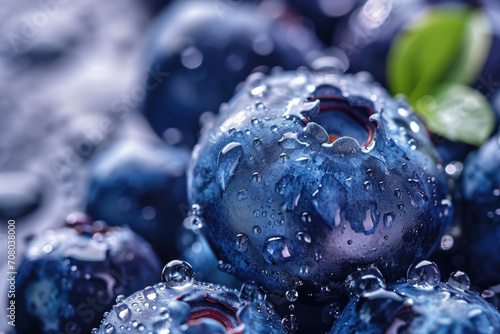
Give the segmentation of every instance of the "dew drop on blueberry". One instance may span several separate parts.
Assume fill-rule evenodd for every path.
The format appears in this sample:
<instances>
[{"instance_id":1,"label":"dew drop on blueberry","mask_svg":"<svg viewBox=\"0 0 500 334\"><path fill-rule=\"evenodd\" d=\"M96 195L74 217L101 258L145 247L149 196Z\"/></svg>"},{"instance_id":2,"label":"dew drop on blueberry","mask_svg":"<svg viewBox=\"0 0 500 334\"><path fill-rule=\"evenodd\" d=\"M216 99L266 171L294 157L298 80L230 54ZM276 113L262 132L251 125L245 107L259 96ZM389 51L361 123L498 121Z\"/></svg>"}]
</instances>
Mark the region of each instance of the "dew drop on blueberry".
<instances>
[{"instance_id":1,"label":"dew drop on blueberry","mask_svg":"<svg viewBox=\"0 0 500 334\"><path fill-rule=\"evenodd\" d=\"M248 248L249 239L248 238L245 234L240 234L237 234L235 238L235 243L236 249L240 252L245 252Z\"/></svg>"},{"instance_id":2,"label":"dew drop on blueberry","mask_svg":"<svg viewBox=\"0 0 500 334\"><path fill-rule=\"evenodd\" d=\"M217 164L217 179L221 187L222 191L225 191L230 180L234 174L239 164L243 151L240 143L236 142L232 142L223 147L218 155Z\"/></svg>"},{"instance_id":3,"label":"dew drop on blueberry","mask_svg":"<svg viewBox=\"0 0 500 334\"><path fill-rule=\"evenodd\" d=\"M143 294L146 299L149 300L153 301L156 299L157 295L157 293L154 287L148 286L143 290Z\"/></svg>"},{"instance_id":4,"label":"dew drop on blueberry","mask_svg":"<svg viewBox=\"0 0 500 334\"><path fill-rule=\"evenodd\" d=\"M119 318L123 321L127 321L129 320L131 316L131 312L127 305L123 303L120 303L116 305L116 307L115 311Z\"/></svg>"},{"instance_id":5,"label":"dew drop on blueberry","mask_svg":"<svg viewBox=\"0 0 500 334\"><path fill-rule=\"evenodd\" d=\"M348 276L345 282L345 286L349 296L350 297L360 296L362 293L376 290L380 288L385 288L386 284L383 276L377 267L369 267L367 268L359 269L353 273Z\"/></svg>"},{"instance_id":6,"label":"dew drop on blueberry","mask_svg":"<svg viewBox=\"0 0 500 334\"><path fill-rule=\"evenodd\" d=\"M115 300L118 305L120 303L124 301L122 300L125 300L126 296L124 295L119 295L115 298L117 299Z\"/></svg>"},{"instance_id":7,"label":"dew drop on blueberry","mask_svg":"<svg viewBox=\"0 0 500 334\"><path fill-rule=\"evenodd\" d=\"M167 286L174 288L183 288L189 286L193 283L195 274L190 264L184 261L174 260L168 263L164 268L162 272L162 281L166 283Z\"/></svg>"},{"instance_id":8,"label":"dew drop on blueberry","mask_svg":"<svg viewBox=\"0 0 500 334\"><path fill-rule=\"evenodd\" d=\"M383 220L384 220L384 226L387 228L391 228L393 224L395 216L395 212L385 213Z\"/></svg>"},{"instance_id":9,"label":"dew drop on blueberry","mask_svg":"<svg viewBox=\"0 0 500 334\"><path fill-rule=\"evenodd\" d=\"M449 285L462 290L466 290L470 288L471 284L471 280L467 274L461 271L458 270L451 273L447 283Z\"/></svg>"},{"instance_id":10,"label":"dew drop on blueberry","mask_svg":"<svg viewBox=\"0 0 500 334\"><path fill-rule=\"evenodd\" d=\"M416 263L411 265L408 270L407 275L407 282L411 285L418 288L427 289L431 289L435 286L440 283L441 275L438 266L433 262L426 260Z\"/></svg>"},{"instance_id":11,"label":"dew drop on blueberry","mask_svg":"<svg viewBox=\"0 0 500 334\"><path fill-rule=\"evenodd\" d=\"M267 239L264 245L264 257L266 261L270 264L281 264L287 262L293 258L293 247L290 241L283 237L274 237Z\"/></svg>"},{"instance_id":12,"label":"dew drop on blueberry","mask_svg":"<svg viewBox=\"0 0 500 334\"><path fill-rule=\"evenodd\" d=\"M299 295L297 291L295 289L291 289L287 291L285 295L287 300L290 302L293 302L297 300Z\"/></svg>"}]
</instances>

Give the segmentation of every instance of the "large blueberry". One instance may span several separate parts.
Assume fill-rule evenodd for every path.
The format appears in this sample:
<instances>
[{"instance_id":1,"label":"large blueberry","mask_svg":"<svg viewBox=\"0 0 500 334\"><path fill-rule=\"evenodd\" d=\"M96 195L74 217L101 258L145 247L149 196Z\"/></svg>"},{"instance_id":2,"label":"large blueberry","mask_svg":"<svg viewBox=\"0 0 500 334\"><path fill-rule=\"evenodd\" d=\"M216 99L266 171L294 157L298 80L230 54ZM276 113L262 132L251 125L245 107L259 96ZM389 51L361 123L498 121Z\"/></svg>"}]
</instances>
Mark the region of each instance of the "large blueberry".
<instances>
[{"instance_id":1,"label":"large blueberry","mask_svg":"<svg viewBox=\"0 0 500 334\"><path fill-rule=\"evenodd\" d=\"M370 272L359 271L350 276L346 282L346 286L352 294L351 301L334 324L330 334L353 333L406 333L425 334L429 333L444 334L452 333L457 334L479 334L496 333L500 331L500 313L476 292L469 290L470 281L467 275L460 271L452 273L446 284L440 281L440 273L436 265L428 261L423 261L410 268L407 281L403 279L398 283L391 284L386 287L382 277L376 274L378 270L371 268ZM491 291L484 291L483 296L491 295Z\"/></svg>"},{"instance_id":2,"label":"large blueberry","mask_svg":"<svg viewBox=\"0 0 500 334\"><path fill-rule=\"evenodd\" d=\"M177 253L175 246L176 235L183 220L183 206L187 207L185 184L185 171L189 154L186 150L158 144L136 142L127 140L115 143L98 157L92 167L91 186L88 198L87 210L93 218L105 220L109 225L116 226L126 225L149 241L163 260L167 261L176 257Z\"/></svg>"},{"instance_id":3,"label":"large blueberry","mask_svg":"<svg viewBox=\"0 0 500 334\"><path fill-rule=\"evenodd\" d=\"M223 334L227 333L256 334L262 333L271 334L284 333L281 324L281 320L270 304L262 300L258 302L250 302L240 299L236 291L220 286L194 281L194 273L188 263L175 260L166 265L163 272L163 282L145 288L126 298L117 298L117 303L102 321L99 329L92 332L96 334L101 333L139 333L146 332L150 333L197 334Z\"/></svg>"},{"instance_id":4,"label":"large blueberry","mask_svg":"<svg viewBox=\"0 0 500 334\"><path fill-rule=\"evenodd\" d=\"M129 229L116 227L109 228L101 221L91 222L89 218L78 214L68 216L68 223L72 226L46 232L38 236L29 244L24 258L19 268L16 283L16 328L19 333L69 333L88 332L97 325L105 310L111 307L116 297L121 294L130 294L143 286L154 282L154 276L161 267L160 262L149 245Z\"/></svg>"},{"instance_id":5,"label":"large blueberry","mask_svg":"<svg viewBox=\"0 0 500 334\"><path fill-rule=\"evenodd\" d=\"M474 281L480 283L498 284L500 280L500 243L498 242L500 234L500 134L496 134L476 152L471 153L467 159L462 178L462 195L464 203L464 211L463 218L464 232L470 244L470 253L469 258L471 265Z\"/></svg>"},{"instance_id":6,"label":"large blueberry","mask_svg":"<svg viewBox=\"0 0 500 334\"><path fill-rule=\"evenodd\" d=\"M224 1L211 2L201 1L180 1L166 9L160 16L156 25L152 30L152 37L147 50L147 65L151 72L146 85L147 94L143 108L144 113L157 133L171 143L194 144L194 137L199 129L199 117L206 111L216 112L221 104L232 96L237 85L242 81L256 68L280 66L286 69L294 69L306 63L306 54L319 48L319 44L312 33L288 17L280 21L271 19L264 11L244 2Z\"/></svg>"},{"instance_id":7,"label":"large blueberry","mask_svg":"<svg viewBox=\"0 0 500 334\"><path fill-rule=\"evenodd\" d=\"M194 228L201 228L217 255L230 266L238 277L257 281L270 290L295 288L302 297L311 296L317 299L333 298L341 293L340 287L347 274L359 266L374 263L389 277L397 277L403 269L416 259L425 257L434 250L451 216L452 209L444 176L424 127L405 102L394 100L380 85L365 80L365 75L347 75L330 72L311 72L305 70L264 77L251 77L240 92L226 105L222 107L218 118L204 129L204 134L193 152L188 172L188 196L192 206L190 218Z\"/></svg>"}]
</instances>

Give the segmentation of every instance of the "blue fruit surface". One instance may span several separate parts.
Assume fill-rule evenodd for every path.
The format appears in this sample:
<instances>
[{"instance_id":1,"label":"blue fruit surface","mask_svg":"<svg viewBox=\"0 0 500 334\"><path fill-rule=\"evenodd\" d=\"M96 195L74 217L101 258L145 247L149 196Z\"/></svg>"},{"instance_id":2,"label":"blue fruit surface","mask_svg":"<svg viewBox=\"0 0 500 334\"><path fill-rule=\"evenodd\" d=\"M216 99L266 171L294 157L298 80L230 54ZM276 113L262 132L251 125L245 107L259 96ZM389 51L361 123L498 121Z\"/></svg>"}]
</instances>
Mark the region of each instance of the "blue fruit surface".
<instances>
[{"instance_id":1,"label":"blue fruit surface","mask_svg":"<svg viewBox=\"0 0 500 334\"><path fill-rule=\"evenodd\" d=\"M193 228L200 228L219 258L224 261L226 270L243 279L255 280L269 290L278 289L284 292L291 288L296 289L302 298L308 297L318 300L330 300L342 294L342 283L348 273L363 265L376 264L388 278L396 278L414 260L427 257L436 247L452 215L445 177L423 125L403 100L395 100L379 85L367 80L364 75L346 75L329 71L312 72L302 70L268 76L251 76L243 88L229 103L221 108L219 117L204 128L204 134L193 151L188 172L188 197L192 205L190 218Z\"/></svg>"},{"instance_id":2,"label":"blue fruit surface","mask_svg":"<svg viewBox=\"0 0 500 334\"><path fill-rule=\"evenodd\" d=\"M117 227L108 228L102 221L91 222L89 218L78 215L71 215L67 218L80 217L71 223L72 227L67 227L43 233L32 240L27 249L16 278L16 329L18 333L68 333L88 332L97 325L105 310L111 307L116 297L121 294L129 294L152 282L161 265L151 246L129 229Z\"/></svg>"},{"instance_id":3,"label":"blue fruit surface","mask_svg":"<svg viewBox=\"0 0 500 334\"><path fill-rule=\"evenodd\" d=\"M172 147L166 145L124 140L115 143L97 156L92 166L90 191L88 196L87 209L90 215L95 219L101 219L113 226L127 225L150 243L165 263L177 257L178 252L174 246L178 231L184 217L183 206L187 207L185 179L185 171L189 154L186 150Z\"/></svg>"},{"instance_id":4,"label":"blue fruit surface","mask_svg":"<svg viewBox=\"0 0 500 334\"><path fill-rule=\"evenodd\" d=\"M496 134L477 151L470 154L467 159L462 177L462 199L464 203L463 216L464 234L469 243L470 252L468 260L471 264L473 279L479 283L496 284L500 281L500 246L499 241L500 232L500 134Z\"/></svg>"},{"instance_id":5,"label":"blue fruit surface","mask_svg":"<svg viewBox=\"0 0 500 334\"><path fill-rule=\"evenodd\" d=\"M480 295L476 292L469 290L470 281L467 275L462 272L453 272L446 284L440 281L439 269L434 264L424 261L424 270L420 272L418 276L406 281L403 279L398 283L391 284L386 287L382 277L372 273L360 275L347 285L353 287L357 285L359 294L354 294L350 302L335 322L330 334L353 333L405 333L426 334L430 333L443 334L477 334L498 333L500 329L500 313ZM425 270L425 266L435 267L430 271Z\"/></svg>"},{"instance_id":6,"label":"blue fruit surface","mask_svg":"<svg viewBox=\"0 0 500 334\"><path fill-rule=\"evenodd\" d=\"M137 292L126 298L119 298L111 311L107 313L101 324L100 328L91 333L140 333L144 332L161 333L219 334L231 333L254 334L266 333L275 334L284 333L281 324L281 320L268 302L249 302L239 298L237 291L222 286L194 281L194 273L188 263L176 260L169 263L164 270L164 282L149 286Z\"/></svg>"}]
</instances>

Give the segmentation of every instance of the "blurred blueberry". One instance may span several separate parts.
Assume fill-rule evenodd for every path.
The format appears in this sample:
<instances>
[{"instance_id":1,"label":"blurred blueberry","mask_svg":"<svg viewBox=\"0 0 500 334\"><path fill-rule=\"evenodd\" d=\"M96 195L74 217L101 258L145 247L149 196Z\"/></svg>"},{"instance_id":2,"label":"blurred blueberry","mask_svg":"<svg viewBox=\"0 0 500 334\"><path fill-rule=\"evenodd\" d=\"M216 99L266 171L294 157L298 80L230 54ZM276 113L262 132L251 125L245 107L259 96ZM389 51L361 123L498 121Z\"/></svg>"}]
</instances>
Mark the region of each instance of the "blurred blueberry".
<instances>
[{"instance_id":1,"label":"blurred blueberry","mask_svg":"<svg viewBox=\"0 0 500 334\"><path fill-rule=\"evenodd\" d=\"M320 44L310 31L295 22L292 17L285 17L281 20L272 18L270 13L266 13L254 6L241 1L220 1L180 1L170 6L161 14L152 30L147 50L147 62L150 74L146 83L147 91L143 111L156 132L170 143L189 145L194 145L194 137L200 127L199 123L207 120L211 116L206 111L216 112L221 104L232 96L237 85L258 67L262 70L279 65L286 69L294 69L306 63L306 54L320 49Z\"/></svg>"},{"instance_id":2,"label":"blurred blueberry","mask_svg":"<svg viewBox=\"0 0 500 334\"><path fill-rule=\"evenodd\" d=\"M185 150L164 145L145 142L137 142L124 140L114 143L100 154L93 163L91 171L91 183L87 206L88 213L95 219L102 219L112 226L118 226L127 225L153 245L155 250L164 262L176 258L178 253L175 246L177 233L185 215L187 205L185 185L185 171L189 153Z\"/></svg>"},{"instance_id":3,"label":"blurred blueberry","mask_svg":"<svg viewBox=\"0 0 500 334\"><path fill-rule=\"evenodd\" d=\"M464 233L470 244L470 253L468 259L471 265L473 278L475 282L485 287L489 284L498 284L500 280L500 244L498 240L500 233L500 136L498 133L476 151L470 154L467 158L462 180L462 193L464 204L463 222L464 226Z\"/></svg>"},{"instance_id":4,"label":"blurred blueberry","mask_svg":"<svg viewBox=\"0 0 500 334\"><path fill-rule=\"evenodd\" d=\"M92 222L89 218L81 214L68 215L68 227L46 232L35 237L28 246L16 278L16 328L19 333L45 333L88 332L97 325L105 310L112 306L117 296L123 294L127 295L152 282L162 266L148 243L127 228L109 228L101 221Z\"/></svg>"}]
</instances>

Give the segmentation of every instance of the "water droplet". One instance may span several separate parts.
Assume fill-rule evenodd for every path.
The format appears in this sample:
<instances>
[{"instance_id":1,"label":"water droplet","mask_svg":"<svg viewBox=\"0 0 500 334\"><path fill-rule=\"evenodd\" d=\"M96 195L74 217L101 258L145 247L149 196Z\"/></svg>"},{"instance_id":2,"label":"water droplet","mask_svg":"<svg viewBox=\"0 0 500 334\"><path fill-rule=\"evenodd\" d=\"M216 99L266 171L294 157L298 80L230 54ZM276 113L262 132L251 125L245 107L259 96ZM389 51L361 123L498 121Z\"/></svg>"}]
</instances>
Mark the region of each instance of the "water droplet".
<instances>
[{"instance_id":1,"label":"water droplet","mask_svg":"<svg viewBox=\"0 0 500 334\"><path fill-rule=\"evenodd\" d=\"M310 144L300 142L297 138L297 133L288 132L283 134L283 135L278 142L279 145L285 149L296 149L301 148L305 146L308 146Z\"/></svg>"},{"instance_id":2,"label":"water droplet","mask_svg":"<svg viewBox=\"0 0 500 334\"><path fill-rule=\"evenodd\" d=\"M248 248L249 241L248 237L244 234L243 234L239 233L241 234L237 234L234 241L235 243L236 249L240 252L245 252Z\"/></svg>"},{"instance_id":3,"label":"water droplet","mask_svg":"<svg viewBox=\"0 0 500 334\"><path fill-rule=\"evenodd\" d=\"M376 290L380 288L385 288L386 284L382 274L377 267L369 267L367 268L359 269L348 276L345 282L345 286L350 297L359 296L363 293L372 291Z\"/></svg>"},{"instance_id":4,"label":"water droplet","mask_svg":"<svg viewBox=\"0 0 500 334\"><path fill-rule=\"evenodd\" d=\"M244 200L248 198L246 189L244 189L240 190L237 194L237 200L240 201Z\"/></svg>"},{"instance_id":5,"label":"water droplet","mask_svg":"<svg viewBox=\"0 0 500 334\"><path fill-rule=\"evenodd\" d=\"M370 181L365 181L363 185L365 190L369 190L371 186L371 185Z\"/></svg>"},{"instance_id":6,"label":"water droplet","mask_svg":"<svg viewBox=\"0 0 500 334\"><path fill-rule=\"evenodd\" d=\"M384 191L385 190L385 186L383 181L380 181L379 184L379 189L380 191Z\"/></svg>"},{"instance_id":7,"label":"water droplet","mask_svg":"<svg viewBox=\"0 0 500 334\"><path fill-rule=\"evenodd\" d=\"M347 240L347 244L350 245L352 245L353 241L351 240Z\"/></svg>"},{"instance_id":8,"label":"water droplet","mask_svg":"<svg viewBox=\"0 0 500 334\"><path fill-rule=\"evenodd\" d=\"M257 102L255 105L256 110L261 111L267 110L266 109L266 105L265 107L264 103L260 102Z\"/></svg>"},{"instance_id":9,"label":"water droplet","mask_svg":"<svg viewBox=\"0 0 500 334\"><path fill-rule=\"evenodd\" d=\"M121 294L122 295L118 295L115 300L115 301L117 304L123 302L125 300L126 296Z\"/></svg>"},{"instance_id":10,"label":"water droplet","mask_svg":"<svg viewBox=\"0 0 500 334\"><path fill-rule=\"evenodd\" d=\"M119 318L120 319L123 321L127 321L129 320L131 316L131 312L127 305L123 303L120 303L116 305L115 311Z\"/></svg>"},{"instance_id":11,"label":"water droplet","mask_svg":"<svg viewBox=\"0 0 500 334\"><path fill-rule=\"evenodd\" d=\"M253 233L258 235L259 234L261 233L261 229L260 227L256 225L256 226L253 227Z\"/></svg>"},{"instance_id":12,"label":"water droplet","mask_svg":"<svg viewBox=\"0 0 500 334\"><path fill-rule=\"evenodd\" d=\"M259 217L260 215L260 211L258 210L254 210L253 213L254 218L255 217Z\"/></svg>"},{"instance_id":13,"label":"water droplet","mask_svg":"<svg viewBox=\"0 0 500 334\"><path fill-rule=\"evenodd\" d=\"M252 177L252 181L257 182L261 182L262 178L262 177L259 173L255 172L256 173L253 173Z\"/></svg>"},{"instance_id":14,"label":"water droplet","mask_svg":"<svg viewBox=\"0 0 500 334\"><path fill-rule=\"evenodd\" d=\"M453 248L454 241L453 237L449 235L444 235L441 240L440 247L443 250L449 250L452 246Z\"/></svg>"},{"instance_id":15,"label":"water droplet","mask_svg":"<svg viewBox=\"0 0 500 334\"><path fill-rule=\"evenodd\" d=\"M396 188L394 192L394 193L396 197L400 197L401 195L401 190L398 188Z\"/></svg>"},{"instance_id":16,"label":"water droplet","mask_svg":"<svg viewBox=\"0 0 500 334\"><path fill-rule=\"evenodd\" d=\"M289 305L289 310L292 311L295 309L295 306L292 304Z\"/></svg>"},{"instance_id":17,"label":"water droplet","mask_svg":"<svg viewBox=\"0 0 500 334\"><path fill-rule=\"evenodd\" d=\"M404 204L402 203L398 203L398 205L397 205L399 210L403 210L404 208Z\"/></svg>"},{"instance_id":18,"label":"water droplet","mask_svg":"<svg viewBox=\"0 0 500 334\"><path fill-rule=\"evenodd\" d=\"M290 302L295 302L298 298L299 294L298 293L295 289L291 289L287 291L285 295L287 300Z\"/></svg>"},{"instance_id":19,"label":"water droplet","mask_svg":"<svg viewBox=\"0 0 500 334\"><path fill-rule=\"evenodd\" d=\"M298 232L297 235L297 239L306 243L311 243L311 238L309 234L305 232Z\"/></svg>"},{"instance_id":20,"label":"water droplet","mask_svg":"<svg viewBox=\"0 0 500 334\"><path fill-rule=\"evenodd\" d=\"M189 286L193 283L195 274L190 264L184 261L174 260L168 263L163 269L162 274L162 281L166 283L167 286L175 288L183 288Z\"/></svg>"},{"instance_id":21,"label":"water droplet","mask_svg":"<svg viewBox=\"0 0 500 334\"><path fill-rule=\"evenodd\" d=\"M183 224L186 228L194 230L198 230L202 228L203 226L203 222L201 218L195 215L191 215L184 219Z\"/></svg>"},{"instance_id":22,"label":"water droplet","mask_svg":"<svg viewBox=\"0 0 500 334\"><path fill-rule=\"evenodd\" d=\"M388 213L384 214L383 221L384 219L384 226L387 228L391 228L393 224L395 216L395 213L393 212Z\"/></svg>"},{"instance_id":23,"label":"water droplet","mask_svg":"<svg viewBox=\"0 0 500 334\"><path fill-rule=\"evenodd\" d=\"M149 300L155 300L157 297L157 293L154 287L149 286L145 288L144 287L143 293L144 297Z\"/></svg>"},{"instance_id":24,"label":"water droplet","mask_svg":"<svg viewBox=\"0 0 500 334\"><path fill-rule=\"evenodd\" d=\"M256 127L256 125L257 127L259 123L259 119L255 118L253 118L251 122L252 122L252 125Z\"/></svg>"},{"instance_id":25,"label":"water droplet","mask_svg":"<svg viewBox=\"0 0 500 334\"><path fill-rule=\"evenodd\" d=\"M305 265L299 268L299 272L301 275L305 275L309 274L310 270L310 267Z\"/></svg>"},{"instance_id":26,"label":"water droplet","mask_svg":"<svg viewBox=\"0 0 500 334\"><path fill-rule=\"evenodd\" d=\"M471 285L471 281L468 275L467 274L463 272L458 270L451 273L447 283L449 285L462 290L467 290L469 289Z\"/></svg>"},{"instance_id":27,"label":"water droplet","mask_svg":"<svg viewBox=\"0 0 500 334\"><path fill-rule=\"evenodd\" d=\"M283 237L272 237L267 239L264 245L264 259L269 263L274 265L284 263L292 259L294 255L293 250L293 246L289 240Z\"/></svg>"},{"instance_id":28,"label":"water droplet","mask_svg":"<svg viewBox=\"0 0 500 334\"><path fill-rule=\"evenodd\" d=\"M307 224L311 222L311 217L309 213L305 212L303 214L302 212L301 219L304 224Z\"/></svg>"},{"instance_id":29,"label":"water droplet","mask_svg":"<svg viewBox=\"0 0 500 334\"><path fill-rule=\"evenodd\" d=\"M114 333L115 330L113 325L109 323L106 323L104 326L105 331L107 334L111 334Z\"/></svg>"},{"instance_id":30,"label":"water droplet","mask_svg":"<svg viewBox=\"0 0 500 334\"><path fill-rule=\"evenodd\" d=\"M224 147L219 153L217 163L217 178L222 190L225 191L231 178L232 178L239 164L243 151L240 143L236 142L231 142Z\"/></svg>"},{"instance_id":31,"label":"water droplet","mask_svg":"<svg viewBox=\"0 0 500 334\"><path fill-rule=\"evenodd\" d=\"M261 146L262 144L262 140L259 138L254 138L253 142L253 146L257 148Z\"/></svg>"},{"instance_id":32,"label":"water droplet","mask_svg":"<svg viewBox=\"0 0 500 334\"><path fill-rule=\"evenodd\" d=\"M416 150L418 148L417 143L415 139L411 139L408 141L408 145L409 145L411 150Z\"/></svg>"},{"instance_id":33,"label":"water droplet","mask_svg":"<svg viewBox=\"0 0 500 334\"><path fill-rule=\"evenodd\" d=\"M278 131L278 127L275 125L274 124L271 128L271 131L275 133L279 132Z\"/></svg>"},{"instance_id":34,"label":"water droplet","mask_svg":"<svg viewBox=\"0 0 500 334\"><path fill-rule=\"evenodd\" d=\"M434 263L428 260L424 260L414 264L409 267L407 274L407 282L411 285L418 288L427 289L431 289L440 283L441 275L438 266Z\"/></svg>"}]
</instances>

